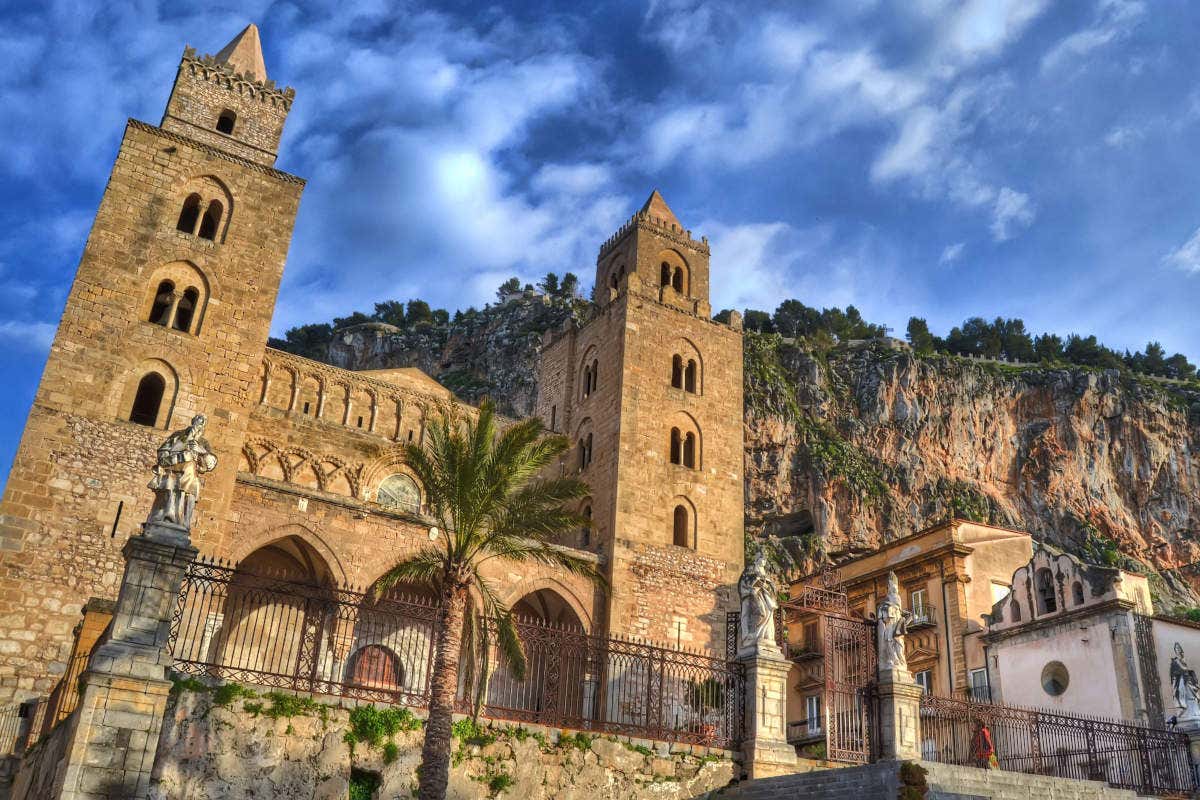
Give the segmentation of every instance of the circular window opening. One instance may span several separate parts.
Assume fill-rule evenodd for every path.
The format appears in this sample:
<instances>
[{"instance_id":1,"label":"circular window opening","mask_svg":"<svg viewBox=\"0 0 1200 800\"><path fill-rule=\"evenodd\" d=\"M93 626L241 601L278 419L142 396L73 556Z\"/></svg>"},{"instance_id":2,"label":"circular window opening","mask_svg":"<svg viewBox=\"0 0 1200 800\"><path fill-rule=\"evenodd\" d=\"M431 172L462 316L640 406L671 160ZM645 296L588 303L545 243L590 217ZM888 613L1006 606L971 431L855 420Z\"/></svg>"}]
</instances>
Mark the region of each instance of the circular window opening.
<instances>
[{"instance_id":1,"label":"circular window opening","mask_svg":"<svg viewBox=\"0 0 1200 800\"><path fill-rule=\"evenodd\" d=\"M1041 681L1044 691L1051 696L1060 696L1065 692L1069 684L1069 673L1065 666L1059 661L1052 661L1045 666L1041 675Z\"/></svg>"}]
</instances>

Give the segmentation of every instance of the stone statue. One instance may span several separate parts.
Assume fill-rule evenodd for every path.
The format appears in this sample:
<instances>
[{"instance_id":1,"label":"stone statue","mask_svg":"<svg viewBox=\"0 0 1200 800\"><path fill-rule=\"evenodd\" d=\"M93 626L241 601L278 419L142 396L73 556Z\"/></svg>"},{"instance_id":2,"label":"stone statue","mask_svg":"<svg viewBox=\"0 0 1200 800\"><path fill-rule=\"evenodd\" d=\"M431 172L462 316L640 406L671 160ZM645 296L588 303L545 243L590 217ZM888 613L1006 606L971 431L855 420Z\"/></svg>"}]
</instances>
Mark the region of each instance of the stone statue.
<instances>
[{"instance_id":1,"label":"stone statue","mask_svg":"<svg viewBox=\"0 0 1200 800\"><path fill-rule=\"evenodd\" d=\"M775 638L775 612L778 607L777 586L767 569L765 552L760 548L753 562L747 565L739 579L740 611L738 649L740 654L756 653L762 648L779 649Z\"/></svg>"},{"instance_id":2,"label":"stone statue","mask_svg":"<svg viewBox=\"0 0 1200 800\"><path fill-rule=\"evenodd\" d=\"M197 414L188 427L172 433L158 449L154 474L149 486L155 493L155 500L147 522L170 524L190 531L196 503L202 486L199 476L215 468L217 460L203 434L206 421L205 415Z\"/></svg>"},{"instance_id":3,"label":"stone statue","mask_svg":"<svg viewBox=\"0 0 1200 800\"><path fill-rule=\"evenodd\" d=\"M1182 647L1177 641L1174 645L1174 655L1171 660L1169 674L1176 704L1183 712L1178 717L1189 719L1200 719L1200 686L1195 671L1187 665Z\"/></svg>"},{"instance_id":4,"label":"stone statue","mask_svg":"<svg viewBox=\"0 0 1200 800\"><path fill-rule=\"evenodd\" d=\"M872 618L877 627L878 668L881 673L894 670L907 671L907 662L904 639L913 616L911 612L903 608L899 591L898 579L894 572L889 572L887 580L888 589L885 597L877 606Z\"/></svg>"}]
</instances>

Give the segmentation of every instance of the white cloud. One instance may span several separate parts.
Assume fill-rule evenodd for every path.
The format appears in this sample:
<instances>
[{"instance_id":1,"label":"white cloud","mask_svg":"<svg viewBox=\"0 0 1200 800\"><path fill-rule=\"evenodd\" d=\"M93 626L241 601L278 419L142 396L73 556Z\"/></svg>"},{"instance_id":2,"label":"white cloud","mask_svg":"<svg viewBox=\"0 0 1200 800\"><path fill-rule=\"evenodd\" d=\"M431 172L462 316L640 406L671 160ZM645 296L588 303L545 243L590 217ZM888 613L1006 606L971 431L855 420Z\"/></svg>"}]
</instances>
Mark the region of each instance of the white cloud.
<instances>
[{"instance_id":1,"label":"white cloud","mask_svg":"<svg viewBox=\"0 0 1200 800\"><path fill-rule=\"evenodd\" d=\"M57 329L55 324L44 322L13 320L0 320L0 342L4 342L6 346L12 347L18 350L37 352L48 350Z\"/></svg>"},{"instance_id":2,"label":"white cloud","mask_svg":"<svg viewBox=\"0 0 1200 800\"><path fill-rule=\"evenodd\" d=\"M1035 209L1028 195L1014 190L1008 187L1002 187L997 195L993 210L991 229L994 240L998 242L1006 241L1015 235L1014 229L1027 227L1034 221Z\"/></svg>"},{"instance_id":3,"label":"white cloud","mask_svg":"<svg viewBox=\"0 0 1200 800\"><path fill-rule=\"evenodd\" d=\"M965 249L965 242L958 242L947 246L943 250L939 259L939 264L951 264L957 262L961 257Z\"/></svg>"},{"instance_id":4,"label":"white cloud","mask_svg":"<svg viewBox=\"0 0 1200 800\"><path fill-rule=\"evenodd\" d=\"M1104 138L1105 143L1111 147L1120 148L1140 140L1145 137L1145 130L1141 127L1122 125L1110 129Z\"/></svg>"},{"instance_id":5,"label":"white cloud","mask_svg":"<svg viewBox=\"0 0 1200 800\"><path fill-rule=\"evenodd\" d=\"M1088 27L1067 36L1061 40L1044 55L1041 61L1041 70L1050 71L1075 61L1106 45L1125 34L1132 25L1145 11L1144 3L1133 0L1100 0L1094 20Z\"/></svg>"},{"instance_id":6,"label":"white cloud","mask_svg":"<svg viewBox=\"0 0 1200 800\"><path fill-rule=\"evenodd\" d=\"M1163 260L1168 265L1190 274L1200 274L1200 228L1197 228L1191 237L1185 242L1165 256Z\"/></svg>"}]
</instances>

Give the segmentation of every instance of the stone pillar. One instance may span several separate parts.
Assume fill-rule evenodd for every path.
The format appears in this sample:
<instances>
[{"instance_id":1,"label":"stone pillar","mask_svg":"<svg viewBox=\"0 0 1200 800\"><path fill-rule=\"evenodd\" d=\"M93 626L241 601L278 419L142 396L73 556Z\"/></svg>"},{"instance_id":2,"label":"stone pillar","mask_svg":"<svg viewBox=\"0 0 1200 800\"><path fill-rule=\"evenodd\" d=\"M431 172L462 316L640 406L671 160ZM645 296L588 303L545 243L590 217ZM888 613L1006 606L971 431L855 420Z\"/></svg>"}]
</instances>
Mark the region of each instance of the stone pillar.
<instances>
[{"instance_id":1,"label":"stone pillar","mask_svg":"<svg viewBox=\"0 0 1200 800\"><path fill-rule=\"evenodd\" d=\"M879 755L882 760L917 760L921 759L919 711L922 690L907 669L880 670L877 690L879 709L878 735L879 739Z\"/></svg>"},{"instance_id":2,"label":"stone pillar","mask_svg":"<svg viewBox=\"0 0 1200 800\"><path fill-rule=\"evenodd\" d=\"M786 741L786 712L787 678L791 665L782 655L778 648L759 647L755 652L739 655L738 661L745 665L745 737L743 743L743 764L747 778L754 779L794 773L797 767L796 749Z\"/></svg>"},{"instance_id":3,"label":"stone pillar","mask_svg":"<svg viewBox=\"0 0 1200 800\"><path fill-rule=\"evenodd\" d=\"M64 800L98 800L116 797L139 799L148 797L151 773L171 683L165 676L171 662L167 646L171 622L185 570L197 553L188 540L187 529L169 522L146 522L141 535L131 537L123 550L126 566L109 635L97 646L81 679L80 700L76 711L69 719L68 743L61 769L61 792L55 796Z\"/></svg>"}]
</instances>

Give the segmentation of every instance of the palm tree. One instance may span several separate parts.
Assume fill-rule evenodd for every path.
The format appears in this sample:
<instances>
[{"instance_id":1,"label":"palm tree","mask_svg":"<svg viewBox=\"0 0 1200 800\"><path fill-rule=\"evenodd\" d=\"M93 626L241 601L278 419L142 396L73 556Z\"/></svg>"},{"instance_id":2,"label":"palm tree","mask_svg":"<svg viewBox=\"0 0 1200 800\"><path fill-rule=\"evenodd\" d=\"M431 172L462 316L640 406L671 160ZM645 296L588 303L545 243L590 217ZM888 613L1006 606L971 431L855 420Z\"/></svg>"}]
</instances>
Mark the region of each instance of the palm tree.
<instances>
[{"instance_id":1,"label":"palm tree","mask_svg":"<svg viewBox=\"0 0 1200 800\"><path fill-rule=\"evenodd\" d=\"M588 488L574 477L543 477L545 473L570 446L563 436L546 436L540 421L532 418L498 429L493 405L485 400L474 419L450 407L430 426L424 445L404 444L401 456L425 490L429 512L444 534L415 554L395 564L375 583L375 597L399 583L427 585L439 598L430 701L419 780L419 800L442 800L446 795L449 772L452 715L460 682L460 660L465 648L467 659L462 677L475 696L476 710L484 692L490 637L494 635L498 651L515 679L524 679L525 659L512 614L483 576L482 567L493 559L554 565L601 583L603 579L588 561L550 543L556 535L588 525L588 520L565 505L586 496Z\"/></svg>"}]
</instances>

